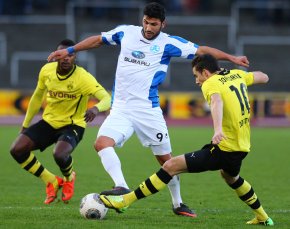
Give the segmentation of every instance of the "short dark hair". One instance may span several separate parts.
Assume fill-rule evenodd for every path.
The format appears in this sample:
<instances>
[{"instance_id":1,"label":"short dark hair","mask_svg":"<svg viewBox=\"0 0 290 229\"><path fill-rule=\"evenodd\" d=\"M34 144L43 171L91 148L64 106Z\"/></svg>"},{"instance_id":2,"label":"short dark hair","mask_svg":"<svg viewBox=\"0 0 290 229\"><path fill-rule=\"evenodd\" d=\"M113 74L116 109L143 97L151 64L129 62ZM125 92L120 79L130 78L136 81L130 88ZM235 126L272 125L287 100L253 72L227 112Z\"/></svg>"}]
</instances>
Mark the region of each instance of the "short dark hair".
<instances>
[{"instance_id":1,"label":"short dark hair","mask_svg":"<svg viewBox=\"0 0 290 229\"><path fill-rule=\"evenodd\" d=\"M199 72L202 72L203 69L205 69L212 73L216 72L216 71L220 70L218 63L216 58L209 54L205 54L203 55L197 56L193 59L192 64L192 68L196 67L195 68L195 70Z\"/></svg>"},{"instance_id":2,"label":"short dark hair","mask_svg":"<svg viewBox=\"0 0 290 229\"><path fill-rule=\"evenodd\" d=\"M144 15L145 15L151 18L156 18L161 20L162 23L165 19L165 8L160 4L156 2L152 2L148 4L147 4L144 9L143 11Z\"/></svg>"},{"instance_id":3,"label":"short dark hair","mask_svg":"<svg viewBox=\"0 0 290 229\"><path fill-rule=\"evenodd\" d=\"M75 42L69 39L65 39L61 41L57 46L61 46L60 45L68 47L76 45L75 44Z\"/></svg>"}]
</instances>

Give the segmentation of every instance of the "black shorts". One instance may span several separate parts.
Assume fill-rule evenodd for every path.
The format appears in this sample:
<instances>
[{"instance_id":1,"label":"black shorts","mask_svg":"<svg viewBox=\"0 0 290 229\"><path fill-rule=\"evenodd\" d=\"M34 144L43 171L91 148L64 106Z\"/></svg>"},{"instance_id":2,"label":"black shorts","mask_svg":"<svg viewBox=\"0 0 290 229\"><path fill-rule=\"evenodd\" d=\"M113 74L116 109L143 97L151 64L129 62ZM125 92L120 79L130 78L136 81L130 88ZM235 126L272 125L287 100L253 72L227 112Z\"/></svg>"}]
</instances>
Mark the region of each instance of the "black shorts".
<instances>
[{"instance_id":1,"label":"black shorts","mask_svg":"<svg viewBox=\"0 0 290 229\"><path fill-rule=\"evenodd\" d=\"M185 154L185 158L188 170L191 173L197 173L207 171L213 171L222 169L231 176L236 176L239 174L242 163L242 160L246 157L248 153L239 151L229 152L223 151L216 145L209 144L204 146L201 150Z\"/></svg>"},{"instance_id":2,"label":"black shorts","mask_svg":"<svg viewBox=\"0 0 290 229\"><path fill-rule=\"evenodd\" d=\"M40 121L31 126L23 132L23 134L29 137L35 144L35 149L39 149L43 151L49 146L58 141L65 141L71 144L73 148L75 148L82 138L84 133L85 128L75 125L68 125L58 129L55 129L46 122L44 120L40 120Z\"/></svg>"}]
</instances>

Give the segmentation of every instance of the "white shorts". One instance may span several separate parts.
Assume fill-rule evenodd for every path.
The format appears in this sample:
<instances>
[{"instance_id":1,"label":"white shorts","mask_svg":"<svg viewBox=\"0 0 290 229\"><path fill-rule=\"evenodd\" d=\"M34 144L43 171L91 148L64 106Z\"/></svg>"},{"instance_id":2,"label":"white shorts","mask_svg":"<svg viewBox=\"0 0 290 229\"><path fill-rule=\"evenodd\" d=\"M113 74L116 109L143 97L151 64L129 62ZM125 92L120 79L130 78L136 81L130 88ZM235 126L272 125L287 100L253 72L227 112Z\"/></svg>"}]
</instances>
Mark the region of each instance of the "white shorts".
<instances>
[{"instance_id":1,"label":"white shorts","mask_svg":"<svg viewBox=\"0 0 290 229\"><path fill-rule=\"evenodd\" d=\"M167 127L160 106L155 108L139 110L127 109L112 109L110 113L101 126L98 133L98 137L101 136L106 136L114 139L116 146L121 147L132 135L135 132L142 145L146 147L150 147L154 155L163 155L168 154L172 151Z\"/></svg>"}]
</instances>

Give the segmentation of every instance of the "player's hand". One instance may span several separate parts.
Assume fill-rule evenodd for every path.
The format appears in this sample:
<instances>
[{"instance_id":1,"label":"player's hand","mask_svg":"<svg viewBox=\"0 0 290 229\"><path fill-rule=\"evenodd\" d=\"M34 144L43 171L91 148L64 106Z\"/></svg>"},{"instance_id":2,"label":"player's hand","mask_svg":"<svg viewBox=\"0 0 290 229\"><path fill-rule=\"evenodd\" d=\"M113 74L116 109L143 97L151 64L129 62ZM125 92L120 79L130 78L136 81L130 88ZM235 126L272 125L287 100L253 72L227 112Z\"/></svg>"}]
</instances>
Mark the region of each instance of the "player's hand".
<instances>
[{"instance_id":1,"label":"player's hand","mask_svg":"<svg viewBox=\"0 0 290 229\"><path fill-rule=\"evenodd\" d=\"M222 131L218 131L220 132L215 132L213 137L212 138L212 144L217 145L215 144L219 144L222 140L226 140L227 139L225 135L224 135Z\"/></svg>"},{"instance_id":2,"label":"player's hand","mask_svg":"<svg viewBox=\"0 0 290 229\"><path fill-rule=\"evenodd\" d=\"M56 61L65 57L68 55L68 51L65 49L59 49L61 50L57 50L53 52L48 56L47 61L49 62Z\"/></svg>"},{"instance_id":3,"label":"player's hand","mask_svg":"<svg viewBox=\"0 0 290 229\"><path fill-rule=\"evenodd\" d=\"M246 56L235 56L234 60L233 58L233 63L234 63L241 66L246 67L248 68L249 66L249 62Z\"/></svg>"},{"instance_id":4,"label":"player's hand","mask_svg":"<svg viewBox=\"0 0 290 229\"><path fill-rule=\"evenodd\" d=\"M96 108L95 106L91 108L86 111L85 117L85 121L88 122L92 122L95 118L99 112L97 106Z\"/></svg>"}]
</instances>

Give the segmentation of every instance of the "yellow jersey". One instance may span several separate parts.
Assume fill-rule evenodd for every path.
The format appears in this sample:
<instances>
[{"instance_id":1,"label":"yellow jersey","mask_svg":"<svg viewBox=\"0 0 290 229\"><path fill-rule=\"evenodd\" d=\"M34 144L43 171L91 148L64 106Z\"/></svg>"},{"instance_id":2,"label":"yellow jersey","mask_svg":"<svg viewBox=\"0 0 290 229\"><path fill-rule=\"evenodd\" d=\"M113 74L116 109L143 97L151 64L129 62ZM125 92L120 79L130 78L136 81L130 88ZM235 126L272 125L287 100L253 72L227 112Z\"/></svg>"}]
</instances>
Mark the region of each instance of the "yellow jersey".
<instances>
[{"instance_id":1,"label":"yellow jersey","mask_svg":"<svg viewBox=\"0 0 290 229\"><path fill-rule=\"evenodd\" d=\"M86 123L84 119L85 112L87 109L88 100L90 96L97 98L100 102L97 106L100 112L109 109L111 101L110 95L107 92L97 81L93 76L82 67L75 65L74 67L68 75L62 76L57 73L57 62L52 62L44 65L40 71L36 90L42 91L46 92L46 105L42 116L44 120L52 126L52 127L57 129L70 124L74 124L86 128ZM28 126L32 118L31 116L34 116L33 112L28 112L24 121L23 127ZM34 100L34 101L36 105L36 100Z\"/></svg>"},{"instance_id":2,"label":"yellow jersey","mask_svg":"<svg viewBox=\"0 0 290 229\"><path fill-rule=\"evenodd\" d=\"M208 79L202 84L202 90L204 97L210 105L211 101L211 95L217 93L221 96L223 103L223 110L222 129L227 139L222 140L219 144L221 150L230 152L237 151L250 152L250 106L247 89L247 86L253 84L254 77L252 72L246 72L242 70L230 70L223 69L218 73L212 76Z\"/></svg>"}]
</instances>

